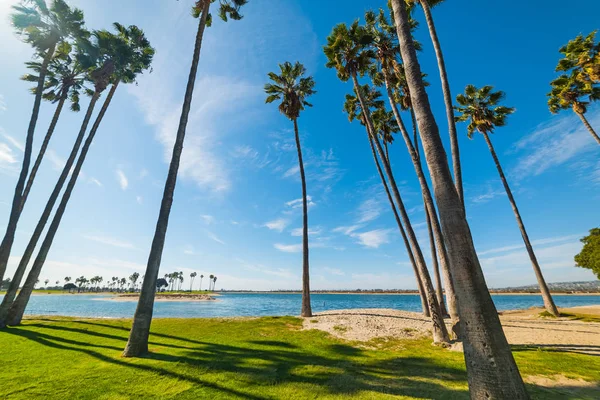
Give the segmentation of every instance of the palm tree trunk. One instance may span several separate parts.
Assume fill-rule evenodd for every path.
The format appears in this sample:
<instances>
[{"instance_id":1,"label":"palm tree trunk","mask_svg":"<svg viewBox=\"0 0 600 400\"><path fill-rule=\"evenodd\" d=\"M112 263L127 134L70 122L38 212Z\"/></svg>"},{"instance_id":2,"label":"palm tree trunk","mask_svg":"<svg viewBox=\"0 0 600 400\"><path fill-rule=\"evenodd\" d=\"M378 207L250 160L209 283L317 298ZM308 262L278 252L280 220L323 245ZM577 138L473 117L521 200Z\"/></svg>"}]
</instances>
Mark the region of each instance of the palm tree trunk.
<instances>
[{"instance_id":1,"label":"palm tree trunk","mask_svg":"<svg viewBox=\"0 0 600 400\"><path fill-rule=\"evenodd\" d=\"M424 291L422 280L408 239L390 191L386 180L380 165L373 141L372 136L367 127L367 133L372 153L378 172L386 193L400 232L404 242L408 256L416 278L418 291L421 301L423 314L427 317L430 317L429 309Z\"/></svg>"},{"instance_id":2,"label":"palm tree trunk","mask_svg":"<svg viewBox=\"0 0 600 400\"><path fill-rule=\"evenodd\" d=\"M446 318L449 316L445 306L445 302L443 288L437 254L436 247L436 242L434 236L431 218L427 205L425 205L426 222L428 230L428 236L430 245L430 249L432 260L434 275L436 286L436 294L442 315ZM423 201L425 202L425 197L423 197Z\"/></svg>"},{"instance_id":3,"label":"palm tree trunk","mask_svg":"<svg viewBox=\"0 0 600 400\"><path fill-rule=\"evenodd\" d=\"M5 327L8 311L12 305L32 255L45 227L53 208L72 167L86 132L88 124L93 112L94 107L99 97L100 93L95 93L91 99L79 132L70 154L52 193L39 220L16 270L10 285L0 305L0 328Z\"/></svg>"},{"instance_id":4,"label":"palm tree trunk","mask_svg":"<svg viewBox=\"0 0 600 400\"><path fill-rule=\"evenodd\" d=\"M28 128L26 139L21 171L15 187L11 210L7 226L5 235L0 246L0 283L4 278L4 276L12 248L17 226L21 213L21 200L25 183L29 170L32 152L33 138L39 114L47 69L48 65L51 60L57 43L53 43L46 52L39 74L35 95L33 109Z\"/></svg>"},{"instance_id":5,"label":"palm tree trunk","mask_svg":"<svg viewBox=\"0 0 600 400\"><path fill-rule=\"evenodd\" d=\"M583 113L579 113L577 112L575 113L579 116L583 123L590 133L598 143L599 145L600 143L600 137L595 131Z\"/></svg>"},{"instance_id":6,"label":"palm tree trunk","mask_svg":"<svg viewBox=\"0 0 600 400\"><path fill-rule=\"evenodd\" d=\"M389 82L385 79L386 86L389 102L410 156L421 187L429 231L431 248L437 287L437 295L440 305L440 309L444 316L447 314L444 304L444 299L439 269L437 265L436 247L439 255L444 276L445 286L449 311L452 323L452 330L456 336L459 336L459 317L455 292L450 271L450 264L443 236L433 198L427 181L425 176L418 151L418 140L412 143L407 130L401 117L393 97Z\"/></svg>"},{"instance_id":7,"label":"palm tree trunk","mask_svg":"<svg viewBox=\"0 0 600 400\"><path fill-rule=\"evenodd\" d=\"M448 333L441 314L439 305L424 258L401 197L393 176L389 163L388 163L381 145L376 135L368 107L366 105L362 91L355 73L352 77L355 91L359 100L365 117L365 121L376 147L379 157L382 161L384 168L392 189L402 219L407 230L408 236L420 270L420 274L427 297L427 302L429 307L433 325L433 332L434 342L449 342Z\"/></svg>"},{"instance_id":8,"label":"palm tree trunk","mask_svg":"<svg viewBox=\"0 0 600 400\"><path fill-rule=\"evenodd\" d=\"M303 211L303 264L302 287L302 298L301 317L312 317L312 313L310 297L309 270L308 219L308 209L307 196L306 181L303 161L299 134L298 130L297 119L294 119L294 128L297 150L302 189Z\"/></svg>"},{"instance_id":9,"label":"palm tree trunk","mask_svg":"<svg viewBox=\"0 0 600 400\"><path fill-rule=\"evenodd\" d=\"M157 280L173 198L188 119L190 111L205 27L211 1L205 1L200 19L195 44L194 53L186 90L182 111L165 186L157 223L140 295L128 341L123 353L124 357L134 357L142 355L148 351L148 338L152 319Z\"/></svg>"},{"instance_id":10,"label":"palm tree trunk","mask_svg":"<svg viewBox=\"0 0 600 400\"><path fill-rule=\"evenodd\" d=\"M553 315L557 317L560 316L559 312L554 302L544 278L542 272L531 244L523 222L515 200L511 191L492 143L487 132L482 132L492 156L515 215L517 222L537 279L543 299L546 310Z\"/></svg>"},{"instance_id":11,"label":"palm tree trunk","mask_svg":"<svg viewBox=\"0 0 600 400\"><path fill-rule=\"evenodd\" d=\"M67 99L67 91L63 87L63 92L57 105L55 112L48 130L45 136L35 161L28 178L21 200L21 212L25 204L34 181L48 146L50 140L54 132L65 102Z\"/></svg>"},{"instance_id":12,"label":"palm tree trunk","mask_svg":"<svg viewBox=\"0 0 600 400\"><path fill-rule=\"evenodd\" d=\"M452 98L443 54L431 12L428 0L420 0L423 9L438 63L438 67L440 75L447 118L450 140L455 186L464 209L464 196L461 167L459 148Z\"/></svg>"},{"instance_id":13,"label":"palm tree trunk","mask_svg":"<svg viewBox=\"0 0 600 400\"><path fill-rule=\"evenodd\" d=\"M431 177L449 258L452 266L451 273L456 295L460 320L460 331L464 344L464 352L471 398L476 399L528 399L529 397L505 336L495 307L486 284L473 242L469 226L464 211L463 206L453 182L443 145L422 79L422 73L414 46L405 2L401 0L391 0L402 57L410 90L411 99L417 118L420 135Z\"/></svg>"},{"instance_id":14,"label":"palm tree trunk","mask_svg":"<svg viewBox=\"0 0 600 400\"><path fill-rule=\"evenodd\" d=\"M35 285L38 279L57 232L78 178L80 172L95 135L118 86L119 82L116 82L111 88L90 131L75 165L72 173L52 221L36 258L25 282L19 294L9 310L7 318L7 324L12 326L20 324L25 310Z\"/></svg>"}]
</instances>

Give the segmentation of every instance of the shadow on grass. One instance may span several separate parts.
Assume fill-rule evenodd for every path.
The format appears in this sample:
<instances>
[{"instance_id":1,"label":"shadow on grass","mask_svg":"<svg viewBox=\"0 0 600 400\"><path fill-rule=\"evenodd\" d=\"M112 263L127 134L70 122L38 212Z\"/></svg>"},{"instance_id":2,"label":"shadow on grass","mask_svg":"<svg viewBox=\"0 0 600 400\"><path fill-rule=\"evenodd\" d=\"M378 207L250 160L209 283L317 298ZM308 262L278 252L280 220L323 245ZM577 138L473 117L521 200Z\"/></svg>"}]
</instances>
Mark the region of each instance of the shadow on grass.
<instances>
[{"instance_id":1,"label":"shadow on grass","mask_svg":"<svg viewBox=\"0 0 600 400\"><path fill-rule=\"evenodd\" d=\"M316 385L320 394L369 396L378 393L388 395L443 399L468 399L468 391L447 387L446 382L466 383L466 373L462 369L441 365L431 358L421 357L400 357L385 359L375 359L368 357L363 350L341 343L326 344L309 348L302 345L273 340L252 340L230 344L202 342L180 338L190 343L189 347L175 346L163 343L152 343L150 353L143 359L124 359L119 356L126 342L126 337L96 331L53 325L32 323L21 327L8 329L4 332L34 341L41 345L70 352L80 353L104 362L144 372L149 372L195 384L189 390L197 390L200 386L219 392L229 398L262 399L272 398L278 385L298 385L299 394L309 385ZM73 340L72 334L88 337L90 341ZM157 334L153 332L152 336L175 338L169 335ZM103 344L107 341L115 341L114 345ZM226 377L216 379L214 373ZM158 353L158 346L164 346Z\"/></svg>"}]
</instances>

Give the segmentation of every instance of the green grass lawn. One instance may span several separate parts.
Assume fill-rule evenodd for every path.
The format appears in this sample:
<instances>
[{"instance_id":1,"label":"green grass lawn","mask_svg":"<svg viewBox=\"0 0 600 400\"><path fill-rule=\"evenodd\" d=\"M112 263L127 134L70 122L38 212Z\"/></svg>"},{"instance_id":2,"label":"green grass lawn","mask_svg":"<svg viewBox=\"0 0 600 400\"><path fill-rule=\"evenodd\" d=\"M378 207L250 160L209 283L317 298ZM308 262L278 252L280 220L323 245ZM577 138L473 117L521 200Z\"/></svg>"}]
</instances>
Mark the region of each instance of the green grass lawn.
<instances>
[{"instance_id":1,"label":"green grass lawn","mask_svg":"<svg viewBox=\"0 0 600 400\"><path fill-rule=\"evenodd\" d=\"M0 398L17 399L131 399L135 398L178 399L273 399L358 398L362 399L405 398L468 399L463 354L430 345L430 339L410 340L379 340L364 344L343 342L319 331L300 331L301 320L291 317L248 319L160 319L153 321L150 349L151 353L144 359L125 359L120 355L127 339L131 320L92 320L49 317L25 320L23 325L0 331L0 353L3 361L0 370ZM572 378L600 382L600 357L522 348L514 352L523 376L553 376L559 374ZM532 396L539 399L600 398L599 389L570 387L546 389L528 385Z\"/></svg>"}]
</instances>

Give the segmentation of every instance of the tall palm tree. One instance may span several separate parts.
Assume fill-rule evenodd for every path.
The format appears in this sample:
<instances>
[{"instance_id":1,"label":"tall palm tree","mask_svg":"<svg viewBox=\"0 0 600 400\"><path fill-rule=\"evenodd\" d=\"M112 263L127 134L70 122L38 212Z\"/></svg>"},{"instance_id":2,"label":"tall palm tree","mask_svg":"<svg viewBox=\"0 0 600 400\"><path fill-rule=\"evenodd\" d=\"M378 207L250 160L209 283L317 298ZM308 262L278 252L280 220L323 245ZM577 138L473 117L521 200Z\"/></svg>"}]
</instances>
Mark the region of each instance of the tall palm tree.
<instances>
[{"instance_id":1,"label":"tall palm tree","mask_svg":"<svg viewBox=\"0 0 600 400\"><path fill-rule=\"evenodd\" d=\"M457 299L458 309L461 320L461 338L464 343L464 352L471 398L514 399L525 399L529 397L505 336L495 307L486 284L473 241L462 203L456 191L441 138L422 79L422 74L411 33L408 13L404 0L391 0L400 48L410 92L412 105L414 109L427 164L429 168L434 192L449 258L452 266L451 272Z\"/></svg>"},{"instance_id":2,"label":"tall palm tree","mask_svg":"<svg viewBox=\"0 0 600 400\"><path fill-rule=\"evenodd\" d=\"M505 94L501 91L494 92L492 86L485 86L479 89L469 84L464 93L457 96L456 100L459 106L455 107L459 114L456 119L461 122L470 122L467 128L469 139L476 132L482 134L490 151L510 202L538 282L546 310L554 316L560 316L546 283L523 222L515 200L489 136L496 128L506 125L506 117L513 113L515 109L499 105Z\"/></svg>"},{"instance_id":3,"label":"tall palm tree","mask_svg":"<svg viewBox=\"0 0 600 400\"><path fill-rule=\"evenodd\" d=\"M62 42L58 47L54 56L47 69L47 75L42 98L56 104L56 108L48 130L44 138L33 166L29 174L25 188L22 195L21 204L21 211L24 206L48 146L53 134L66 101L70 100L71 103L70 110L76 112L80 111L80 98L81 92L84 88L85 76L85 72L81 65L77 60L77 54L72 54L73 46L67 42ZM21 79L31 82L37 82L42 65L36 61L27 63L33 73L24 75Z\"/></svg>"},{"instance_id":4,"label":"tall palm tree","mask_svg":"<svg viewBox=\"0 0 600 400\"><path fill-rule=\"evenodd\" d=\"M19 219L21 214L22 197L31 161L33 138L39 113L48 66L55 52L56 47L62 42L79 36L83 30L83 13L77 9L72 9L62 0L54 0L51 7L47 6L45 0L28 0L13 8L14 12L11 16L13 26L24 42L30 44L34 49L37 56L42 59L38 75L37 86L34 92L34 103L26 137L22 166L15 188L10 214L4 237L0 246L0 281L2 281L6 269Z\"/></svg>"},{"instance_id":5,"label":"tall palm tree","mask_svg":"<svg viewBox=\"0 0 600 400\"><path fill-rule=\"evenodd\" d=\"M443 54L430 8L432 8L440 4L445 0L404 0L408 3L418 4L422 7L436 56L442 86L451 146L452 162L456 189L464 209L464 196L459 148L457 132L454 117L454 112L450 87Z\"/></svg>"},{"instance_id":6,"label":"tall palm tree","mask_svg":"<svg viewBox=\"0 0 600 400\"><path fill-rule=\"evenodd\" d=\"M196 37L193 56L180 119L172 155L154 236L149 256L145 275L128 342L122 355L126 357L136 357L147 352L149 332L151 324L156 287L156 280L158 275L175 188L180 161L191 105L205 27L211 25L212 19L210 12L210 4L216 0L196 0L192 9L194 18L199 18L198 30ZM219 0L219 17L225 21L229 18L236 20L241 20L240 8L247 3L247 0Z\"/></svg>"},{"instance_id":7,"label":"tall palm tree","mask_svg":"<svg viewBox=\"0 0 600 400\"><path fill-rule=\"evenodd\" d=\"M217 276L214 276L213 279L213 292L215 289L216 282L217 280Z\"/></svg>"},{"instance_id":8,"label":"tall palm tree","mask_svg":"<svg viewBox=\"0 0 600 400\"><path fill-rule=\"evenodd\" d=\"M383 165L396 202L406 228L413 252L416 258L427 299L433 326L433 336L435 342L449 342L448 334L432 283L427 270L426 264L402 200L388 161L377 136L363 92L358 80L359 75L363 76L368 69L375 52L368 46L371 40L369 32L356 21L349 27L344 24L336 25L327 40L327 45L323 48L328 60L326 67L335 68L339 79L343 81L352 80L356 94L364 114L364 119L369 133L374 143Z\"/></svg>"},{"instance_id":9,"label":"tall palm tree","mask_svg":"<svg viewBox=\"0 0 600 400\"><path fill-rule=\"evenodd\" d=\"M387 182L384 174L381 168L377 154L374 146L372 136L368 129L363 115L361 106L356 96L346 95L346 101L344 105L344 111L348 114L348 118L350 122L356 119L367 129L367 134L375 164L386 193L400 232L403 239L408 257L414 272L421 301L423 314L428 317L430 317L429 309L420 273L410 243L403 226ZM384 106L384 102L380 100L381 94L377 91L365 85L363 91L366 103L370 109L376 109Z\"/></svg>"},{"instance_id":10,"label":"tall palm tree","mask_svg":"<svg viewBox=\"0 0 600 400\"><path fill-rule=\"evenodd\" d=\"M454 290L449 269L449 264L443 236L433 199L419 157L417 140L413 143L401 117L396 100L400 97L394 93L394 88L400 83L404 73L402 66L398 63L399 50L397 37L393 32L393 28L387 20L384 12L381 8L378 15L370 11L365 16L368 31L372 37L376 66L369 71L375 84L383 81L388 96L388 100L398 127L401 133L414 166L421 188L430 239L430 246L436 282L436 292L441 311L444 315L447 314L444 301L444 295L437 257L439 255L442 266L449 309L453 324L453 332L458 333L459 318L456 303ZM408 100L404 94L405 108L409 108ZM417 26L413 20L411 27ZM413 119L413 130L416 126Z\"/></svg>"},{"instance_id":11,"label":"tall palm tree","mask_svg":"<svg viewBox=\"0 0 600 400\"><path fill-rule=\"evenodd\" d=\"M202 288L202 281L204 277L205 276L201 274L200 277L200 281L199 290L202 291L201 286Z\"/></svg>"},{"instance_id":12,"label":"tall palm tree","mask_svg":"<svg viewBox=\"0 0 600 400\"><path fill-rule=\"evenodd\" d=\"M313 107L306 99L317 92L314 89L315 83L312 77L305 77L306 69L300 62L294 64L287 62L279 65L280 75L271 71L268 75L272 82L265 85L265 91L267 95L266 103L271 103L275 101L282 101L279 105L279 111L293 122L302 188L303 220L303 253L302 296L301 317L312 317L312 312L310 298L309 269L308 219L308 209L306 180L297 120L306 107Z\"/></svg>"},{"instance_id":13,"label":"tall palm tree","mask_svg":"<svg viewBox=\"0 0 600 400\"><path fill-rule=\"evenodd\" d=\"M600 99L600 86L596 84L586 82L579 79L576 72L572 72L570 76L563 75L551 82L552 90L548 95L549 97L548 104L551 112L555 114L562 110L571 108L581 120L594 139L600 144L600 137L591 125L585 116L587 109L589 103Z\"/></svg>"},{"instance_id":14,"label":"tall palm tree","mask_svg":"<svg viewBox=\"0 0 600 400\"><path fill-rule=\"evenodd\" d=\"M215 276L211 274L209 277L209 286L208 290L211 291L212 289L212 285L214 277Z\"/></svg>"},{"instance_id":15,"label":"tall palm tree","mask_svg":"<svg viewBox=\"0 0 600 400\"><path fill-rule=\"evenodd\" d=\"M87 137L52 221L28 276L16 300L11 304L5 321L10 325L16 325L20 323L31 294L33 284L39 275L42 269L73 191L85 159L95 136L119 84L135 82L136 76L149 68L153 58L154 50L141 30L134 26L126 28L119 24L114 24L119 35L114 35L107 31L94 31L95 45L87 44L88 56L80 56L83 66L89 61L90 56L97 63L99 59L102 66L91 71L90 76L94 83L95 90L89 108L93 108L93 104L111 82L112 86L92 127ZM31 257L56 200L73 163L77 152L75 148L80 146L88 123L84 120L77 142L65 167L57 184L20 262L19 267L25 269ZM3 322L3 309L0 305L0 327ZM88 110L87 121L92 114Z\"/></svg>"}]
</instances>

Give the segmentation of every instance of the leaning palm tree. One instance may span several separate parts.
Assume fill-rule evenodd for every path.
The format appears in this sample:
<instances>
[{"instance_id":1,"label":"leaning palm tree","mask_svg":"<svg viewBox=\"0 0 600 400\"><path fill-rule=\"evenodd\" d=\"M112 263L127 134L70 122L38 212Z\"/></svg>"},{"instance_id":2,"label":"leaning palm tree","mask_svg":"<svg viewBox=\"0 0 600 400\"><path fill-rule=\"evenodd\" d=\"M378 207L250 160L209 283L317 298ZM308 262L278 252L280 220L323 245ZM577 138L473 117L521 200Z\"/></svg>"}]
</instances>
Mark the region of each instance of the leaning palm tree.
<instances>
[{"instance_id":1,"label":"leaning palm tree","mask_svg":"<svg viewBox=\"0 0 600 400\"><path fill-rule=\"evenodd\" d=\"M451 272L457 299L458 309L461 320L461 338L464 343L464 353L471 398L510 399L527 399L529 396L501 326L497 311L488 290L474 245L469 226L462 203L456 191L441 138L423 82L423 78L412 36L405 0L390 0L394 15L402 58L410 91L411 100L418 123L419 132L429 170L449 258L452 266Z\"/></svg>"},{"instance_id":2,"label":"leaning palm tree","mask_svg":"<svg viewBox=\"0 0 600 400\"><path fill-rule=\"evenodd\" d=\"M214 276L213 279L213 292L215 289L216 282L217 280L217 276Z\"/></svg>"},{"instance_id":3,"label":"leaning palm tree","mask_svg":"<svg viewBox=\"0 0 600 400\"><path fill-rule=\"evenodd\" d=\"M398 86L402 79L404 74L402 66L398 61L399 51L397 37L393 32L393 28L387 20L384 12L381 8L378 15L371 11L365 13L366 27L372 38L372 46L375 51L374 56L375 65L370 70L370 74L374 83L378 84L382 81L385 86L389 103L392 109L393 116L401 133L414 166L421 188L430 239L430 245L434 274L436 282L436 292L441 311L444 315L447 314L445 307L444 296L437 257L439 252L444 278L448 304L454 332L458 333L459 320L454 290L451 278L449 265L443 237L436 210L428 183L419 158L417 140L413 143L401 117L397 104L397 99L404 97L402 108L409 108L407 97L393 93L398 91ZM416 126L413 117L413 130ZM412 21L412 27L417 26Z\"/></svg>"},{"instance_id":4,"label":"leaning palm tree","mask_svg":"<svg viewBox=\"0 0 600 400\"><path fill-rule=\"evenodd\" d=\"M14 12L11 16L13 26L22 39L33 47L38 58L42 59L38 74L37 85L33 93L35 94L33 109L26 136L22 165L15 189L10 213L4 237L0 246L0 283L3 279L12 247L17 226L21 213L23 192L30 166L34 134L39 113L48 66L58 45L63 42L80 36L83 29L83 13L78 9L71 9L64 0L54 0L51 7L47 6L45 0L29 0L13 7Z\"/></svg>"},{"instance_id":5,"label":"leaning palm tree","mask_svg":"<svg viewBox=\"0 0 600 400\"><path fill-rule=\"evenodd\" d=\"M305 100L310 96L316 93L314 89L315 83L312 77L305 77L306 70L302 64L298 62L294 64L287 62L279 65L280 75L270 71L268 75L272 82L265 85L265 91L267 95L266 103L271 103L275 101L280 101L279 110L283 115L293 122L298 159L302 190L303 218L303 251L302 296L301 317L312 317L312 312L310 298L309 269L308 219L308 207L306 181L297 121L301 112L307 107L313 106Z\"/></svg>"},{"instance_id":6,"label":"leaning palm tree","mask_svg":"<svg viewBox=\"0 0 600 400\"><path fill-rule=\"evenodd\" d=\"M558 317L560 315L548 288L531 244L515 200L489 136L496 128L506 125L506 117L513 113L515 109L498 105L505 95L502 91L493 92L493 86L485 86L479 89L472 85L467 85L465 93L457 96L456 100L459 105L455 108L459 114L455 120L462 122L470 122L467 128L469 139L476 132L482 134L488 146L510 202L535 273L540 287L546 310L553 315Z\"/></svg>"},{"instance_id":7,"label":"leaning palm tree","mask_svg":"<svg viewBox=\"0 0 600 400\"><path fill-rule=\"evenodd\" d=\"M403 239L408 257L414 272L422 306L422 311L425 316L430 317L429 309L420 273L408 238L399 215L387 182L383 172L373 143L373 139L371 133L367 129L367 133L372 153L378 173L383 185L400 232ZM344 110L348 115L349 121L359 120L362 126L367 127L358 98L348 94L344 106ZM377 91L365 85L363 88L365 102L370 109L376 109L384 106L384 102L380 100L381 94ZM395 128L389 128L390 133ZM375 124L380 121L374 121ZM383 121L379 123L386 124Z\"/></svg>"},{"instance_id":8,"label":"leaning palm tree","mask_svg":"<svg viewBox=\"0 0 600 400\"><path fill-rule=\"evenodd\" d=\"M91 103L95 101L108 85L112 84L108 94L82 148L66 188L36 258L25 282L18 296L7 312L6 322L10 325L16 325L20 323L31 294L34 282L40 274L77 181L78 177L97 131L120 83L134 83L137 75L142 73L150 67L154 54L154 50L141 30L135 26L126 28L119 24L114 24L118 34L114 35L107 31L94 31L95 45L87 44L87 54L80 56L83 66L91 59L98 63L99 59L102 66L93 70L90 74L95 88ZM58 182L22 258L19 267L25 269L31 257L59 193L64 183L64 179ZM79 147L88 123L84 121L78 140L60 178L66 178L73 164L76 153L75 147ZM3 309L0 305L0 326L2 326ZM85 115L88 120L91 115Z\"/></svg>"},{"instance_id":9,"label":"leaning palm tree","mask_svg":"<svg viewBox=\"0 0 600 400\"><path fill-rule=\"evenodd\" d=\"M145 275L128 342L122 356L135 357L147 352L149 332L151 325L156 286L169 218L185 136L191 105L205 27L211 25L212 19L210 12L210 5L216 0L196 0L192 9L194 18L199 18L199 21L191 67L187 85L180 119L160 209L153 240L149 256ZM241 20L240 8L247 3L247 0L219 0L219 17L225 21L229 18L236 20Z\"/></svg>"},{"instance_id":10,"label":"leaning palm tree","mask_svg":"<svg viewBox=\"0 0 600 400\"><path fill-rule=\"evenodd\" d=\"M418 4L422 7L436 56L442 87L443 94L450 139L453 170L456 189L464 209L464 196L460 158L458 140L451 93L445 62L439 39L430 9L440 4L445 0L404 0L410 4Z\"/></svg>"},{"instance_id":11,"label":"leaning palm tree","mask_svg":"<svg viewBox=\"0 0 600 400\"><path fill-rule=\"evenodd\" d=\"M413 252L416 257L417 263L425 291L433 325L433 336L435 342L449 342L448 334L432 283L428 273L425 261L408 216L392 173L390 164L387 160L383 149L378 139L362 89L358 81L358 77L364 75L368 69L375 52L368 46L371 40L369 32L356 21L348 27L344 24L336 25L327 40L327 44L323 49L328 60L326 67L335 68L339 79L345 82L351 79L353 83L354 89L364 114L364 118L368 132L374 143L382 163L403 221L406 228Z\"/></svg>"},{"instance_id":12,"label":"leaning palm tree","mask_svg":"<svg viewBox=\"0 0 600 400\"><path fill-rule=\"evenodd\" d=\"M581 120L594 139L600 144L600 137L591 125L585 116L587 111L587 107L590 102L600 100L600 86L594 83L582 81L575 71L570 76L563 75L551 82L552 90L548 95L549 97L548 104L551 112L555 114L562 110L571 108Z\"/></svg>"},{"instance_id":13,"label":"leaning palm tree","mask_svg":"<svg viewBox=\"0 0 600 400\"><path fill-rule=\"evenodd\" d=\"M80 111L80 97L81 93L84 89L85 75L85 71L77 60L77 54L72 52L74 46L67 42L62 42L58 47L54 57L48 66L43 98L57 105L47 132L44 138L34 163L29 174L25 188L22 195L21 204L22 211L40 166L59 119L65 103L69 100L71 104L70 109L75 112ZM40 62L34 62L26 63L33 73L27 74L22 77L23 80L37 83L42 66Z\"/></svg>"}]
</instances>

